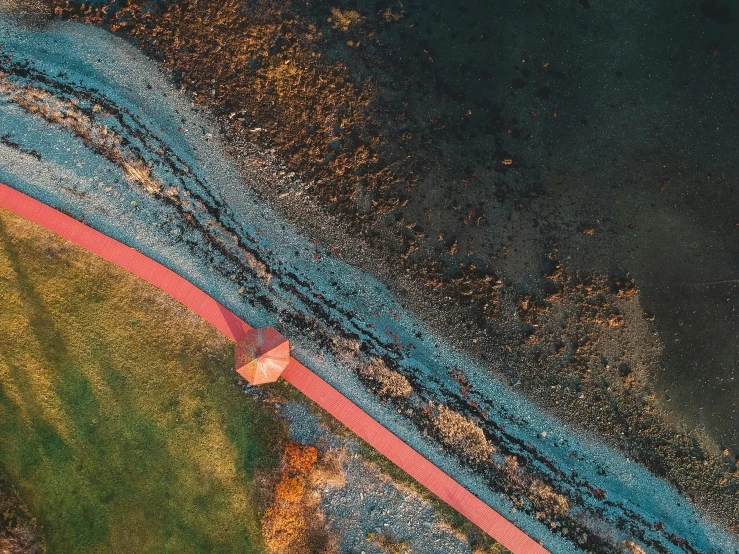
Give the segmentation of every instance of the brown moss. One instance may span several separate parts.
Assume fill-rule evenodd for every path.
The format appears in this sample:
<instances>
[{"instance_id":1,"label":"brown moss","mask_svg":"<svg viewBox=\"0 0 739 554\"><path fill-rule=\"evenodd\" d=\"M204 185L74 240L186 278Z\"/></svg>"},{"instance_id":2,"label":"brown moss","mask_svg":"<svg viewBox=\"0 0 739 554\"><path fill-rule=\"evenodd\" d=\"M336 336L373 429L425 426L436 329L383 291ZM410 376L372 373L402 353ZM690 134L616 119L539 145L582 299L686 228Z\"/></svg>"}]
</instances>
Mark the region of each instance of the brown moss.
<instances>
[{"instance_id":1,"label":"brown moss","mask_svg":"<svg viewBox=\"0 0 739 554\"><path fill-rule=\"evenodd\" d=\"M332 15L329 20L333 27L342 31L347 32L352 26L361 22L362 16L355 10L341 10L338 8L334 7L330 9Z\"/></svg>"},{"instance_id":2,"label":"brown moss","mask_svg":"<svg viewBox=\"0 0 739 554\"><path fill-rule=\"evenodd\" d=\"M641 547L632 541L631 540L627 540L620 543L626 553L633 554L646 554L646 551Z\"/></svg>"}]
</instances>

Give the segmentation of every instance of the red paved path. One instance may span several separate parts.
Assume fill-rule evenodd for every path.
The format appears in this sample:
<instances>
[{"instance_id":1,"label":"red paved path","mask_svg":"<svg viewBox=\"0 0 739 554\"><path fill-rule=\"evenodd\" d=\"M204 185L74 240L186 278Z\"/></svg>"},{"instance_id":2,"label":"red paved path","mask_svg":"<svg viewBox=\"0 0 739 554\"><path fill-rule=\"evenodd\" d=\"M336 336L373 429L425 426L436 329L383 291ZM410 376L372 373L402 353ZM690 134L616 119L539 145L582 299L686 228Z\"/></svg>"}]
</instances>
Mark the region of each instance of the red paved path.
<instances>
[{"instance_id":1,"label":"red paved path","mask_svg":"<svg viewBox=\"0 0 739 554\"><path fill-rule=\"evenodd\" d=\"M544 548L375 420L326 382L292 357L282 375L285 379L436 495L515 554L549 554ZM214 326L231 339L238 341L251 327L211 297L181 276L137 251L28 196L0 183L0 206L50 230L57 234L144 279L177 300Z\"/></svg>"}]
</instances>

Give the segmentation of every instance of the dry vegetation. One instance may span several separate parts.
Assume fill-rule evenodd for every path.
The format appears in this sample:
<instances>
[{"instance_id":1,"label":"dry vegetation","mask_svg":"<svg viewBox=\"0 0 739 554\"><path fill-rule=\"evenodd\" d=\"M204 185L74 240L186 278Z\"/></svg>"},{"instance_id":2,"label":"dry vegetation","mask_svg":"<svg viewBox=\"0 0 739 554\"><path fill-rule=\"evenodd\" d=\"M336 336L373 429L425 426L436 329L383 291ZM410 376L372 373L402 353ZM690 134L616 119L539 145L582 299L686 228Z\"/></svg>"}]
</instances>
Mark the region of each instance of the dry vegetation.
<instances>
[{"instance_id":1,"label":"dry vegetation","mask_svg":"<svg viewBox=\"0 0 739 554\"><path fill-rule=\"evenodd\" d=\"M490 461L491 455L496 451L487 439L482 429L470 420L441 404L437 405L430 403L426 410L430 421L435 432L443 443L474 462Z\"/></svg>"},{"instance_id":2,"label":"dry vegetation","mask_svg":"<svg viewBox=\"0 0 739 554\"><path fill-rule=\"evenodd\" d=\"M407 541L400 541L393 539L385 530L378 534L372 530L365 539L381 549L383 553L390 554L410 554L411 550L410 545Z\"/></svg>"},{"instance_id":3,"label":"dry vegetation","mask_svg":"<svg viewBox=\"0 0 739 554\"><path fill-rule=\"evenodd\" d=\"M90 109L98 115L94 118L84 112L76 101L61 100L50 93L41 89L26 85L17 85L7 79L7 75L0 74L0 92L28 112L38 114L50 123L61 126L80 138L98 153L121 168L130 179L141 186L150 194L160 194L164 186L153 176L150 167L131 150L125 147L121 138L99 121L112 116L96 105Z\"/></svg>"},{"instance_id":4,"label":"dry vegetation","mask_svg":"<svg viewBox=\"0 0 739 554\"><path fill-rule=\"evenodd\" d=\"M329 483L340 484L343 479L340 458L341 454L334 451L329 451L322 455L320 461L318 450L313 446L287 441L283 451L279 481L274 488L273 501L262 516L262 532L269 551L275 554L330 554L337 551L336 537L326 524L318 502L320 491Z\"/></svg>"},{"instance_id":5,"label":"dry vegetation","mask_svg":"<svg viewBox=\"0 0 739 554\"><path fill-rule=\"evenodd\" d=\"M131 163L123 161L122 166L126 174L130 179L139 184L150 194L158 194L162 191L162 186L156 179L152 177L151 170L140 161L135 161Z\"/></svg>"},{"instance_id":6,"label":"dry vegetation","mask_svg":"<svg viewBox=\"0 0 739 554\"><path fill-rule=\"evenodd\" d=\"M531 485L530 491L532 496L531 500L533 505L538 508L543 510L541 518L554 516L557 517L562 517L568 514L570 507L569 502L566 497L557 493L548 485L539 480L534 480Z\"/></svg>"},{"instance_id":7,"label":"dry vegetation","mask_svg":"<svg viewBox=\"0 0 739 554\"><path fill-rule=\"evenodd\" d=\"M413 391L413 389L408 379L396 371L389 369L385 363L379 358L372 358L370 362L363 365L360 369L360 375L373 382L377 385L377 391L379 395L383 397L404 398L409 397Z\"/></svg>"},{"instance_id":8,"label":"dry vegetation","mask_svg":"<svg viewBox=\"0 0 739 554\"><path fill-rule=\"evenodd\" d=\"M295 552L304 548L305 534L307 526L306 515L303 509L306 491L306 482L318 456L316 448L311 446L303 446L290 441L285 447L282 460L281 480L277 484L273 503L266 511L262 519L262 529L266 544L272 552L279 554Z\"/></svg>"},{"instance_id":9,"label":"dry vegetation","mask_svg":"<svg viewBox=\"0 0 739 554\"><path fill-rule=\"evenodd\" d=\"M519 465L518 460L515 456L506 456L502 464L496 464L499 471L506 478L506 482L514 494L512 498L517 505L523 507L530 503L537 518L555 521L568 515L570 511L570 503L566 497L556 492L551 486L532 476L523 468Z\"/></svg>"},{"instance_id":10,"label":"dry vegetation","mask_svg":"<svg viewBox=\"0 0 739 554\"><path fill-rule=\"evenodd\" d=\"M634 542L630 540L625 540L622 544L624 551L629 554L647 554L645 550Z\"/></svg>"}]
</instances>

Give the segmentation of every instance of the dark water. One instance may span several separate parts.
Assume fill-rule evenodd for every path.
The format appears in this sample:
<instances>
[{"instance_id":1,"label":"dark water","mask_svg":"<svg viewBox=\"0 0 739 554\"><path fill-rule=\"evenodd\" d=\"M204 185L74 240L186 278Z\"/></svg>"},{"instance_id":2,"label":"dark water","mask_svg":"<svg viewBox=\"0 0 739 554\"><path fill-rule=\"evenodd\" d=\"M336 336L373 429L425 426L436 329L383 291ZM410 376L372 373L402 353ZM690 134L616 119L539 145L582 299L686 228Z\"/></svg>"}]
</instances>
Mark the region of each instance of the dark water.
<instances>
[{"instance_id":1,"label":"dark water","mask_svg":"<svg viewBox=\"0 0 739 554\"><path fill-rule=\"evenodd\" d=\"M602 272L625 270L634 276L647 317L653 316L664 351L654 378L655 391L666 408L677 411L689 427L701 424L721 445L739 453L737 342L739 327L739 158L739 4L735 2L697 1L645 3L574 0L569 2L426 2L413 13L434 60L437 79L473 113L514 119L520 138L491 141L481 132L467 135L463 152L448 153L459 172L465 165L477 172L477 184L454 194L479 206L489 216L491 227L460 229L459 240L480 256L499 254L502 244L518 243L516 256L496 261L495 271L525 286L543 271L544 253L555 244L570 267ZM489 151L508 152L516 162L515 170L502 174L483 160ZM426 190L417 214L427 209L438 215L438 228L446 226L440 195ZM582 224L596 224L594 237L582 235ZM532 183L538 183L536 199L530 201Z\"/></svg>"}]
</instances>

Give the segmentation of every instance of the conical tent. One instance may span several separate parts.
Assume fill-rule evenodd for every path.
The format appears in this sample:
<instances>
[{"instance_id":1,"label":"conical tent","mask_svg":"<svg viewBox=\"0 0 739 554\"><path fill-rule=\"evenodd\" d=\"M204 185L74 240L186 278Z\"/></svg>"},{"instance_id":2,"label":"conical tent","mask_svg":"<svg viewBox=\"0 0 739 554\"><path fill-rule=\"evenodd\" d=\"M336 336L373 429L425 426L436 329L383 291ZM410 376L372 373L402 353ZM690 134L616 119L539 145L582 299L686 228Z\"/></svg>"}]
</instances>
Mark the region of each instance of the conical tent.
<instances>
[{"instance_id":1,"label":"conical tent","mask_svg":"<svg viewBox=\"0 0 739 554\"><path fill-rule=\"evenodd\" d=\"M249 330L236 345L235 356L236 371L252 385L257 385L276 381L290 360L290 352L289 341L272 327Z\"/></svg>"}]
</instances>

